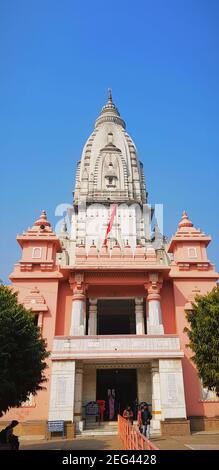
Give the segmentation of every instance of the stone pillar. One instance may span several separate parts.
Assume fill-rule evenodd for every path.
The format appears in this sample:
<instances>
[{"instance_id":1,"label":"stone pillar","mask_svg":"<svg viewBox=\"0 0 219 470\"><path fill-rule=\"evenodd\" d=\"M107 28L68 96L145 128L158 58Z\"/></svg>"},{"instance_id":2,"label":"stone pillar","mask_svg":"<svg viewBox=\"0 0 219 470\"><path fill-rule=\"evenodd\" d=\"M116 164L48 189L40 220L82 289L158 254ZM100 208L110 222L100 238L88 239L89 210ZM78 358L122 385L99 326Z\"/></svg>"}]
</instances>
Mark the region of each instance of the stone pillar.
<instances>
[{"instance_id":1,"label":"stone pillar","mask_svg":"<svg viewBox=\"0 0 219 470\"><path fill-rule=\"evenodd\" d=\"M75 378L75 389L74 410L74 418L76 425L76 431L82 432L83 428L83 412L82 408L83 398L83 365L76 365Z\"/></svg>"},{"instance_id":2,"label":"stone pillar","mask_svg":"<svg viewBox=\"0 0 219 470\"><path fill-rule=\"evenodd\" d=\"M143 335L145 334L144 317L143 298L141 298L137 297L135 300L135 307L136 325L136 334L139 335Z\"/></svg>"},{"instance_id":3,"label":"stone pillar","mask_svg":"<svg viewBox=\"0 0 219 470\"><path fill-rule=\"evenodd\" d=\"M152 398L151 395L151 371L149 367L144 367L142 368L138 367L137 370L137 381L138 395L138 399L139 403L145 401L149 403L151 403Z\"/></svg>"},{"instance_id":4,"label":"stone pillar","mask_svg":"<svg viewBox=\"0 0 219 470\"><path fill-rule=\"evenodd\" d=\"M81 294L73 294L72 299L72 310L71 319L70 336L78 336L85 335L86 323L86 312L85 307L86 309L85 300L86 300L85 295Z\"/></svg>"},{"instance_id":5,"label":"stone pillar","mask_svg":"<svg viewBox=\"0 0 219 470\"><path fill-rule=\"evenodd\" d=\"M158 432L160 432L160 424L162 416L161 409L161 401L160 384L160 380L159 365L158 361L152 361L151 368L151 373L152 395L152 421L151 423L153 431Z\"/></svg>"},{"instance_id":6,"label":"stone pillar","mask_svg":"<svg viewBox=\"0 0 219 470\"><path fill-rule=\"evenodd\" d=\"M184 391L184 383L183 378L182 363L181 359L159 359L160 383L161 395L161 399L163 415L164 420L169 418L174 419L182 418L186 418L186 411Z\"/></svg>"},{"instance_id":7,"label":"stone pillar","mask_svg":"<svg viewBox=\"0 0 219 470\"><path fill-rule=\"evenodd\" d=\"M95 298L90 298L89 301L89 311L88 330L88 335L96 335L97 333L97 299Z\"/></svg>"},{"instance_id":8,"label":"stone pillar","mask_svg":"<svg viewBox=\"0 0 219 470\"><path fill-rule=\"evenodd\" d=\"M160 299L160 291L162 284L158 278L158 274L149 274L148 295L147 297L148 309L147 334L161 335L164 334L164 330L163 325L161 308Z\"/></svg>"},{"instance_id":9,"label":"stone pillar","mask_svg":"<svg viewBox=\"0 0 219 470\"><path fill-rule=\"evenodd\" d=\"M73 281L70 278L70 285L73 291L72 302L71 324L70 329L70 336L81 336L85 335L86 331L86 302L85 289L83 275L78 273Z\"/></svg>"},{"instance_id":10,"label":"stone pillar","mask_svg":"<svg viewBox=\"0 0 219 470\"><path fill-rule=\"evenodd\" d=\"M85 406L88 402L92 401L96 401L96 369L91 366L86 366L84 367L84 371L83 390L83 403Z\"/></svg>"},{"instance_id":11,"label":"stone pillar","mask_svg":"<svg viewBox=\"0 0 219 470\"><path fill-rule=\"evenodd\" d=\"M50 398L49 407L49 420L60 420L73 422L74 416L74 405L75 383L75 361L52 361L51 376Z\"/></svg>"}]
</instances>

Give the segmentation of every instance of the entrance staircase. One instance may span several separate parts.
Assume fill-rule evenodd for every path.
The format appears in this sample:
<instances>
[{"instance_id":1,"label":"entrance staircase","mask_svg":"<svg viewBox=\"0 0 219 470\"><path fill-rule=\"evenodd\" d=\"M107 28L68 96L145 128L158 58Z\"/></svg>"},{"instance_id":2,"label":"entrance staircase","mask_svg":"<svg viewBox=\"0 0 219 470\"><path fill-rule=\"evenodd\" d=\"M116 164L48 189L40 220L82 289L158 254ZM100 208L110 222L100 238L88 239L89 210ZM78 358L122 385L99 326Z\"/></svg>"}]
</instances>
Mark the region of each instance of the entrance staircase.
<instances>
[{"instance_id":1,"label":"entrance staircase","mask_svg":"<svg viewBox=\"0 0 219 470\"><path fill-rule=\"evenodd\" d=\"M81 431L80 435L85 436L100 436L107 435L109 436L118 435L118 422L116 421L108 421L110 422L104 421L106 422L98 423L87 423L84 430L82 431ZM160 432L151 429L151 438L160 436ZM135 421L134 424L137 424L137 421Z\"/></svg>"},{"instance_id":2,"label":"entrance staircase","mask_svg":"<svg viewBox=\"0 0 219 470\"><path fill-rule=\"evenodd\" d=\"M118 422L116 421L109 421L111 422L95 423L91 423L87 424L85 428L81 433L81 435L86 436L108 435L117 435L118 433Z\"/></svg>"}]
</instances>

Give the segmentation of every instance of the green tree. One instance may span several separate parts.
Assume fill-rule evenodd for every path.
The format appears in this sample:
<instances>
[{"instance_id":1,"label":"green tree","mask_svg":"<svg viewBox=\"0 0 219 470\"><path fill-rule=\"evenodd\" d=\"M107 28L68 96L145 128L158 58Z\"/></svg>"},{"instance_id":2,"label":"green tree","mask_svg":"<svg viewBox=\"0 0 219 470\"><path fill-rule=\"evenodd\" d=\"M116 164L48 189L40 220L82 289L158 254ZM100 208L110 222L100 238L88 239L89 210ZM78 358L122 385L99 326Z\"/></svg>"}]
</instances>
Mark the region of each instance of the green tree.
<instances>
[{"instance_id":1,"label":"green tree","mask_svg":"<svg viewBox=\"0 0 219 470\"><path fill-rule=\"evenodd\" d=\"M204 296L196 296L195 301L193 304L193 310L186 313L187 319L190 325L190 328L184 328L187 333L190 341L188 345L195 354L192 358L198 370L199 375L202 380L204 387L208 387L209 390L215 389L218 396L219 394L219 286L216 286L211 292Z\"/></svg>"},{"instance_id":2,"label":"green tree","mask_svg":"<svg viewBox=\"0 0 219 470\"><path fill-rule=\"evenodd\" d=\"M30 310L26 310L17 300L17 293L13 293L10 288L0 284L0 416L11 407L17 407L27 400L29 394L35 395L37 391L43 388L42 385L46 379L44 373L47 366L45 360L48 356L45 340L41 338L40 329L34 324L34 316Z\"/></svg>"}]
</instances>

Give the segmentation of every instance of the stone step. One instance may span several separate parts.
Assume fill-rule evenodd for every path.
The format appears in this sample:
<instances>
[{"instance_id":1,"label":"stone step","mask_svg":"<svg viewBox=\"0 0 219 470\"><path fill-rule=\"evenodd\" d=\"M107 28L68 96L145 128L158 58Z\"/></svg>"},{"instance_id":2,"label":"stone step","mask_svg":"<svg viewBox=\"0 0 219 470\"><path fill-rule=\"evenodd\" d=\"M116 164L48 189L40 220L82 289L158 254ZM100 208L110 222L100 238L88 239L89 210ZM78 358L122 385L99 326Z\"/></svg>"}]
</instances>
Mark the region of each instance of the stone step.
<instances>
[{"instance_id":1,"label":"stone step","mask_svg":"<svg viewBox=\"0 0 219 470\"><path fill-rule=\"evenodd\" d=\"M103 422L99 423L95 422L91 423L86 423L84 430L80 433L83 436L98 436L102 435L109 436L118 435L118 422L116 421L111 421L109 422Z\"/></svg>"},{"instance_id":2,"label":"stone step","mask_svg":"<svg viewBox=\"0 0 219 470\"><path fill-rule=\"evenodd\" d=\"M110 424L112 423L104 423L98 424L94 423L90 423L85 425L86 429L95 429L93 428L97 429L106 428L106 427L111 429L116 428L118 428L118 424L116 423Z\"/></svg>"},{"instance_id":3,"label":"stone step","mask_svg":"<svg viewBox=\"0 0 219 470\"><path fill-rule=\"evenodd\" d=\"M118 435L118 424L115 420L110 422L96 423L89 423L86 425L84 430L80 433L79 434L83 436L99 436L103 435L107 436L114 435ZM151 429L151 437L154 438L158 437L160 435L160 431Z\"/></svg>"},{"instance_id":4,"label":"stone step","mask_svg":"<svg viewBox=\"0 0 219 470\"><path fill-rule=\"evenodd\" d=\"M80 433L81 436L113 436L118 435L118 431L116 430L117 431L103 430L105 429L100 430L92 429L88 429L90 430L85 430Z\"/></svg>"},{"instance_id":5,"label":"stone step","mask_svg":"<svg viewBox=\"0 0 219 470\"><path fill-rule=\"evenodd\" d=\"M37 435L33 434L35 435L22 435L17 437L19 437L19 441L28 441L28 440L32 441L45 440L45 435Z\"/></svg>"},{"instance_id":6,"label":"stone step","mask_svg":"<svg viewBox=\"0 0 219 470\"><path fill-rule=\"evenodd\" d=\"M114 421L116 422L106 422L98 423L86 422L86 426L102 427L104 426L113 427L118 426L118 422Z\"/></svg>"}]
</instances>

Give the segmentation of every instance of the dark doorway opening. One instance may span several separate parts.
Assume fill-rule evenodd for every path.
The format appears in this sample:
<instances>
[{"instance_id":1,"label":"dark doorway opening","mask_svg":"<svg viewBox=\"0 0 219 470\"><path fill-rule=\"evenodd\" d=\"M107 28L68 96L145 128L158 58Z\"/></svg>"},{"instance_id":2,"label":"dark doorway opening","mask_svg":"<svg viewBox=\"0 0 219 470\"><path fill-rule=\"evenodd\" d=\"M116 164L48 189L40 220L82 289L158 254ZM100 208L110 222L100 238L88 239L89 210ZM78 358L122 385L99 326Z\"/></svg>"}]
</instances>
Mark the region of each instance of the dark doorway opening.
<instances>
[{"instance_id":1,"label":"dark doorway opening","mask_svg":"<svg viewBox=\"0 0 219 470\"><path fill-rule=\"evenodd\" d=\"M120 334L136 334L135 315L135 303L134 299L99 299L97 306L97 335Z\"/></svg>"},{"instance_id":2,"label":"dark doorway opening","mask_svg":"<svg viewBox=\"0 0 219 470\"><path fill-rule=\"evenodd\" d=\"M96 384L96 400L105 400L105 404L106 408L104 415L104 420L116 420L118 413L122 414L127 405L130 405L135 415L136 400L137 398L137 378L136 369L97 369ZM114 414L110 418L109 401L109 397L113 392L115 400L114 405Z\"/></svg>"}]
</instances>

